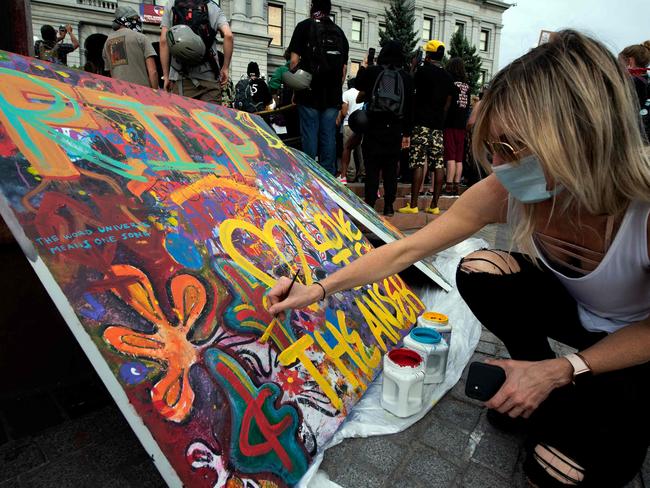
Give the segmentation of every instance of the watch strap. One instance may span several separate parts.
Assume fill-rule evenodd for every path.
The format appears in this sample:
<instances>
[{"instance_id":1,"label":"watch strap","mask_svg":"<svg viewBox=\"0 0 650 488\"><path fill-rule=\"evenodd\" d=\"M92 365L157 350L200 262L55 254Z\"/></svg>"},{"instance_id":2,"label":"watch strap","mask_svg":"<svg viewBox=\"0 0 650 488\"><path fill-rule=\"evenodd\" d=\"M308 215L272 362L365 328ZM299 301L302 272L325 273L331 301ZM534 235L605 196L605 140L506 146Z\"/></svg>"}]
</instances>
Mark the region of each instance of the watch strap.
<instances>
[{"instance_id":1,"label":"watch strap","mask_svg":"<svg viewBox=\"0 0 650 488\"><path fill-rule=\"evenodd\" d=\"M591 368L581 355L576 353L572 353L564 356L565 360L566 358L573 367L573 376L574 380L577 376L587 373L591 373Z\"/></svg>"}]
</instances>

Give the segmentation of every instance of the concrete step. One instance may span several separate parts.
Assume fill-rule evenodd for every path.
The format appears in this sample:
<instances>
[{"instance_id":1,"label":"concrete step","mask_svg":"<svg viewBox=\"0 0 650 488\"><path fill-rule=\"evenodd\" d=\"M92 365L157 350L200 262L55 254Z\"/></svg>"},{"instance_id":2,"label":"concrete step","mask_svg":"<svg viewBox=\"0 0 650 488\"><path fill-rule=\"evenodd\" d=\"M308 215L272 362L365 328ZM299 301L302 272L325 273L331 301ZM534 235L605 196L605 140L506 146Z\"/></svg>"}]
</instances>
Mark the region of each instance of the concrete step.
<instances>
[{"instance_id":1,"label":"concrete step","mask_svg":"<svg viewBox=\"0 0 650 488\"><path fill-rule=\"evenodd\" d=\"M348 183L347 187L360 197L363 198L364 196L364 183ZM397 192L396 196L399 197L404 196L410 194L411 184L398 183ZM379 190L383 195L383 188L380 184Z\"/></svg>"}]
</instances>

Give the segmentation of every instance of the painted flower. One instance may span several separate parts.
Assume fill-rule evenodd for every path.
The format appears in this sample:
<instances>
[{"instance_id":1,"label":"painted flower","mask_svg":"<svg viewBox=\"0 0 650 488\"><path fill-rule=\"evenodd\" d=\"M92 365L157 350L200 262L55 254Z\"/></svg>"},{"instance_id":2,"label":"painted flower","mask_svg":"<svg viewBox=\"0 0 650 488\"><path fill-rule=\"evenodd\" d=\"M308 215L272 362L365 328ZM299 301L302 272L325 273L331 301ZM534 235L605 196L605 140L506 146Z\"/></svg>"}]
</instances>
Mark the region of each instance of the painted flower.
<instances>
[{"instance_id":1,"label":"painted flower","mask_svg":"<svg viewBox=\"0 0 650 488\"><path fill-rule=\"evenodd\" d=\"M285 369L278 372L278 380L281 384L282 389L287 392L291 396L299 395L302 391L302 387L305 382L302 378L299 377L298 371L294 370L289 370Z\"/></svg>"},{"instance_id":2,"label":"painted flower","mask_svg":"<svg viewBox=\"0 0 650 488\"><path fill-rule=\"evenodd\" d=\"M180 274L173 277L168 284L175 317L174 326L161 309L148 277L139 269L126 265L115 265L111 267L112 284L108 285L112 292L155 326L155 332L151 334L135 331L125 326L110 326L105 329L103 335L104 340L122 355L151 360L161 365L163 369L162 378L151 388L151 397L153 405L163 417L174 422L181 422L189 416L194 399L194 394L189 381L189 370L198 360L200 351L188 341L187 335L202 314L207 302L207 294L204 286L196 277L186 274Z\"/></svg>"}]
</instances>

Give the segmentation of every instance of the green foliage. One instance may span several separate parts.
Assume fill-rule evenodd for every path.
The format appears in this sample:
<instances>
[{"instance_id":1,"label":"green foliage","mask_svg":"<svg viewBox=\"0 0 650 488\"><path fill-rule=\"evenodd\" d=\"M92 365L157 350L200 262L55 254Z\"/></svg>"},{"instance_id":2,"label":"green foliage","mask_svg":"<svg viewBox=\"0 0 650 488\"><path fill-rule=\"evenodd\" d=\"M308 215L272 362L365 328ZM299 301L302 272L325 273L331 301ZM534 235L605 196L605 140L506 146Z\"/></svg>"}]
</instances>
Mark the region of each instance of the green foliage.
<instances>
[{"instance_id":1,"label":"green foliage","mask_svg":"<svg viewBox=\"0 0 650 488\"><path fill-rule=\"evenodd\" d=\"M481 71L482 61L480 57L477 53L476 47L471 45L467 39L461 31L457 31L452 37L450 41L450 45L447 53L450 57L459 57L463 59L470 89L471 94L478 94L480 87L478 83L481 75Z\"/></svg>"},{"instance_id":2,"label":"green foliage","mask_svg":"<svg viewBox=\"0 0 650 488\"><path fill-rule=\"evenodd\" d=\"M411 0L390 0L389 6L385 9L386 29L379 32L381 46L391 40L397 40L401 42L405 66L415 54L416 46L418 42L418 35L414 27L415 23L414 2Z\"/></svg>"}]
</instances>

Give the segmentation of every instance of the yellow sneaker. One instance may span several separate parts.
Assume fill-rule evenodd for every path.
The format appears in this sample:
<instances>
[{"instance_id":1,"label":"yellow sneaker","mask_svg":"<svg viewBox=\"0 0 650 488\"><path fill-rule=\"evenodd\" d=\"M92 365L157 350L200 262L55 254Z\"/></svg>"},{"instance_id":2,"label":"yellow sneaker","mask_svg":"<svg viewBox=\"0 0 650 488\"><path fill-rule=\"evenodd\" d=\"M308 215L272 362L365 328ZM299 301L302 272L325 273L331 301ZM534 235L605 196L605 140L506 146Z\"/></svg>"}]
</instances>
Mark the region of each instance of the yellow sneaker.
<instances>
[{"instance_id":1,"label":"yellow sneaker","mask_svg":"<svg viewBox=\"0 0 650 488\"><path fill-rule=\"evenodd\" d=\"M407 214L417 214L420 210L416 207L412 207L407 203L405 207L398 209L399 214L400 213Z\"/></svg>"},{"instance_id":2,"label":"yellow sneaker","mask_svg":"<svg viewBox=\"0 0 650 488\"><path fill-rule=\"evenodd\" d=\"M435 215L439 215L440 214L440 210L439 207L432 208L430 207L425 209L425 212Z\"/></svg>"}]
</instances>

